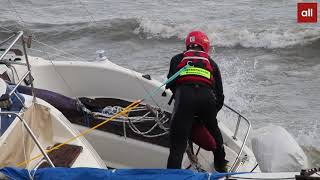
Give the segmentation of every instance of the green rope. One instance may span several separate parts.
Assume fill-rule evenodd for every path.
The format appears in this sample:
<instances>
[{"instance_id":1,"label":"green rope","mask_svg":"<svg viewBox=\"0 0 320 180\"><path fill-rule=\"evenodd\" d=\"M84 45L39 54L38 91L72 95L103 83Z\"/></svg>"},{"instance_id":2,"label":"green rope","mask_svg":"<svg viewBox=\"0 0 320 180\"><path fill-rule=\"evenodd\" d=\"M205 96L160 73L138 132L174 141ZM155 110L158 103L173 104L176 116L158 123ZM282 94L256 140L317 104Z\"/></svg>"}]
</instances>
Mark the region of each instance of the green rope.
<instances>
[{"instance_id":1,"label":"green rope","mask_svg":"<svg viewBox=\"0 0 320 180\"><path fill-rule=\"evenodd\" d=\"M158 92L163 86L169 83L175 79L179 76L181 72L185 71L186 69L190 67L189 63L188 65L187 63L186 65L173 75L168 79L161 84L161 86L157 87L152 91L150 93L148 92L146 96L143 99L143 100L151 98L154 94Z\"/></svg>"}]
</instances>

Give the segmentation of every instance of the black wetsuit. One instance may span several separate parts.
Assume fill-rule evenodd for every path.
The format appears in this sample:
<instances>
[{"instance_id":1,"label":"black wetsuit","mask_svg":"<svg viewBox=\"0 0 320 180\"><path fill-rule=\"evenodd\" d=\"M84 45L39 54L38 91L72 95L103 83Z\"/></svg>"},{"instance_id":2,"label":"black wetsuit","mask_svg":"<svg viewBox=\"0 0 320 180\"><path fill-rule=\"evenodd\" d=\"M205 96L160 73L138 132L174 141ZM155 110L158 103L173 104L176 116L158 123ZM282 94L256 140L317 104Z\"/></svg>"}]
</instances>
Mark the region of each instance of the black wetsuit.
<instances>
[{"instance_id":1,"label":"black wetsuit","mask_svg":"<svg viewBox=\"0 0 320 180\"><path fill-rule=\"evenodd\" d=\"M192 83L177 85L174 80L166 86L173 92L175 101L171 120L170 133L170 154L168 160L167 168L174 168L176 169L181 168L182 159L187 145L187 141L191 133L192 125L195 122L194 117L196 116L203 121L208 130L215 139L217 144L217 150L213 152L215 161L216 170L225 165L225 152L223 146L223 139L216 118L217 112L222 108L224 99L222 83L220 71L216 63L210 58L210 63L213 67L214 75L214 82L212 88L208 85L200 83ZM167 77L169 78L177 72L177 67L183 57L183 52L173 57L170 64L170 69Z\"/></svg>"}]
</instances>

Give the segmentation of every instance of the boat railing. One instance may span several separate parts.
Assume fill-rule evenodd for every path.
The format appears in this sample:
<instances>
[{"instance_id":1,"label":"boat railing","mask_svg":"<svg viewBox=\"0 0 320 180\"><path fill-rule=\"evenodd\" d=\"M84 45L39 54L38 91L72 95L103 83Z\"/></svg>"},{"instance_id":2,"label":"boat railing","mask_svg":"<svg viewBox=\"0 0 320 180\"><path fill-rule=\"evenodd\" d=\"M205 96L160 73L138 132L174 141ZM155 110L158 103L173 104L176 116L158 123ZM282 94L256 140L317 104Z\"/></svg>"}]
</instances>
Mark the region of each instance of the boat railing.
<instances>
[{"instance_id":1,"label":"boat railing","mask_svg":"<svg viewBox=\"0 0 320 180\"><path fill-rule=\"evenodd\" d=\"M19 64L24 65L27 67L27 71L18 82L7 95L2 97L2 101L7 102L3 104L10 103L10 97L13 95L20 99L15 92L18 87L22 82L28 78L32 89L33 102L35 102L35 96L34 92L33 79L31 74L31 70L26 50L26 43L23 35L23 31L20 31L15 33L11 36L2 42L1 41L0 46L9 42L12 40L12 41L8 47L8 48L4 49L4 53L0 55L0 63L3 63L7 65L15 62L4 60L4 58L13 47L18 41L20 38L22 42L23 52L23 53L25 57L26 63L21 63ZM41 145L40 142L30 127L24 119L17 113L12 111L8 111L6 112L0 112L0 115L11 115L17 117L21 122L24 126L29 134L32 138L36 145L50 165L51 167L55 167L48 155L44 149ZM20 101L24 107L25 107L25 104L21 101Z\"/></svg>"},{"instance_id":2,"label":"boat railing","mask_svg":"<svg viewBox=\"0 0 320 180\"><path fill-rule=\"evenodd\" d=\"M242 153L245 146L251 129L251 122L246 118L240 114L240 113L229 106L225 104L224 103L224 107L225 107L230 110L234 113L237 114L237 118L238 117L236 125L233 136L231 137L235 140L239 139L238 138L238 134L240 126L240 123L242 120L246 122L248 126L241 146L236 158L233 164L230 169L230 172L236 172L238 170L240 163L239 164Z\"/></svg>"}]
</instances>

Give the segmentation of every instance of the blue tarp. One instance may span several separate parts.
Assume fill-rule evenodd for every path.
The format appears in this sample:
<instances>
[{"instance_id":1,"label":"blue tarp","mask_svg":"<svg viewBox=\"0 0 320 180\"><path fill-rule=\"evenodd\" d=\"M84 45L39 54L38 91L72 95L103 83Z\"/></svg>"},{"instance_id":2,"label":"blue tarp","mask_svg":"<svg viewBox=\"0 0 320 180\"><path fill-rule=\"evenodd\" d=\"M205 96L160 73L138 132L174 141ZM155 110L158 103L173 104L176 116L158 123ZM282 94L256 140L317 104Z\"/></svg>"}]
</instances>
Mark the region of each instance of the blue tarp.
<instances>
[{"instance_id":1,"label":"blue tarp","mask_svg":"<svg viewBox=\"0 0 320 180\"><path fill-rule=\"evenodd\" d=\"M63 180L67 179L70 180L84 180L93 179L98 180L102 179L123 180L187 180L206 180L210 179L212 180L220 178L227 175L238 174L240 173L214 173L214 174L194 172L190 170L174 169L117 169L111 170L92 168L43 168L35 171L30 172L31 176L38 180ZM0 170L0 172L6 175L10 179L29 180L29 174L27 170L18 168L7 167Z\"/></svg>"}]
</instances>

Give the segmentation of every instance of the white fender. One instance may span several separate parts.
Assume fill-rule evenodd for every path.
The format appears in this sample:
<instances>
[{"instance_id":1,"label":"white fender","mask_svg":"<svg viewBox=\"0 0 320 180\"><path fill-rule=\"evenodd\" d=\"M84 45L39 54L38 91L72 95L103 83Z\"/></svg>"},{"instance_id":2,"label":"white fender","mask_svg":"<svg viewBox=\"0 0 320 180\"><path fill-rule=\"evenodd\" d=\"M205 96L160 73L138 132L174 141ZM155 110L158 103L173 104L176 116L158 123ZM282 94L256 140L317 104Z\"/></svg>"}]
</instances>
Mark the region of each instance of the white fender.
<instances>
[{"instance_id":1,"label":"white fender","mask_svg":"<svg viewBox=\"0 0 320 180\"><path fill-rule=\"evenodd\" d=\"M254 153L260 168L262 172L298 172L302 169L308 167L308 162L307 157L304 152L292 136L282 127L273 125L271 125L258 129L255 134L256 134L252 140L252 149Z\"/></svg>"}]
</instances>

